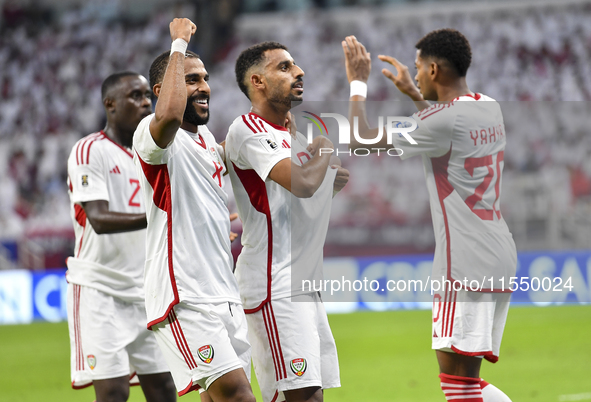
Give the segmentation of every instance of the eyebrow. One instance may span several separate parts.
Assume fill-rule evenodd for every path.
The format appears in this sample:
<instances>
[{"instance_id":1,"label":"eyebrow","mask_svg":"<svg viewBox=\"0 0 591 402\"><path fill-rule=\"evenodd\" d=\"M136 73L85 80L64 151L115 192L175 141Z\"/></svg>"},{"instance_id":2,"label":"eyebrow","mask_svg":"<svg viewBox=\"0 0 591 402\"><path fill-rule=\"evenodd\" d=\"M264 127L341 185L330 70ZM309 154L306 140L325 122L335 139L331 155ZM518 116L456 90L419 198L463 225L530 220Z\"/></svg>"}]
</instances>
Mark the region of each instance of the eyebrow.
<instances>
[{"instance_id":1,"label":"eyebrow","mask_svg":"<svg viewBox=\"0 0 591 402\"><path fill-rule=\"evenodd\" d=\"M208 73L204 74L195 73L191 74L187 74L185 77L186 81L188 79L198 79L202 76L204 80L208 80L209 79L209 75Z\"/></svg>"},{"instance_id":2,"label":"eyebrow","mask_svg":"<svg viewBox=\"0 0 591 402\"><path fill-rule=\"evenodd\" d=\"M285 66L283 65L288 66L292 64L295 65L295 64L296 63L291 60L285 60L280 62L279 62L277 66L280 67Z\"/></svg>"}]
</instances>

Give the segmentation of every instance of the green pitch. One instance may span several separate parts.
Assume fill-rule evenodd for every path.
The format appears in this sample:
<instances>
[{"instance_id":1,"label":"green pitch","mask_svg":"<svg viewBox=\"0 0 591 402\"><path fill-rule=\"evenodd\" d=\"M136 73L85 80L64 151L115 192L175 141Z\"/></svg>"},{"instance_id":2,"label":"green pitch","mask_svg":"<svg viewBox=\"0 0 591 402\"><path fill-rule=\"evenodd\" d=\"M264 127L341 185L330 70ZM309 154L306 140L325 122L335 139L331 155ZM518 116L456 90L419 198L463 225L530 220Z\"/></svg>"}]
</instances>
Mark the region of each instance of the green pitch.
<instances>
[{"instance_id":1,"label":"green pitch","mask_svg":"<svg viewBox=\"0 0 591 402\"><path fill-rule=\"evenodd\" d=\"M444 399L438 385L438 372L434 354L430 349L430 311L398 311L377 313L369 312L329 316L339 352L342 388L325 391L326 402L392 401L440 402ZM533 307L511 308L498 364L483 363L482 377L504 390L514 401L591 401L591 306L563 306L540 308ZM93 388L75 391L69 387L69 351L67 324L36 323L32 325L14 326L0 326L0 402L43 402L94 401ZM129 401L145 401L139 387L133 387ZM198 395L194 393L181 398L180 401L199 401ZM253 380L253 388L260 402L258 387Z\"/></svg>"}]
</instances>

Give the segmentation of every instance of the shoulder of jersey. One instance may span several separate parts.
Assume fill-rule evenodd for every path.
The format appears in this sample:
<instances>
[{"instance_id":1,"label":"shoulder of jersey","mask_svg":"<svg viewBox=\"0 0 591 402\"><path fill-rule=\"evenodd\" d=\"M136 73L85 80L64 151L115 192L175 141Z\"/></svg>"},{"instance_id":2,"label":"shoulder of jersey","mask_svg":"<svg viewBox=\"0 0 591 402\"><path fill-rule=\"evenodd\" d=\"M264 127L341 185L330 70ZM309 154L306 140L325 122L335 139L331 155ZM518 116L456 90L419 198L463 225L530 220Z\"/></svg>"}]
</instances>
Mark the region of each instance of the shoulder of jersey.
<instances>
[{"instance_id":1,"label":"shoulder of jersey","mask_svg":"<svg viewBox=\"0 0 591 402\"><path fill-rule=\"evenodd\" d=\"M473 95L465 95L460 97L454 98L451 102L445 103L441 103L435 104L414 114L418 119L423 120L435 115L441 116L446 114L455 112L454 106L456 106L460 102L469 101L494 101L494 99L482 94L477 93Z\"/></svg>"},{"instance_id":2,"label":"shoulder of jersey","mask_svg":"<svg viewBox=\"0 0 591 402\"><path fill-rule=\"evenodd\" d=\"M98 143L102 143L106 139L106 135L101 131L88 135L77 141L73 147L70 155L70 159L76 163L76 165L81 165L88 164L90 160L90 152L93 147L96 147Z\"/></svg>"}]
</instances>

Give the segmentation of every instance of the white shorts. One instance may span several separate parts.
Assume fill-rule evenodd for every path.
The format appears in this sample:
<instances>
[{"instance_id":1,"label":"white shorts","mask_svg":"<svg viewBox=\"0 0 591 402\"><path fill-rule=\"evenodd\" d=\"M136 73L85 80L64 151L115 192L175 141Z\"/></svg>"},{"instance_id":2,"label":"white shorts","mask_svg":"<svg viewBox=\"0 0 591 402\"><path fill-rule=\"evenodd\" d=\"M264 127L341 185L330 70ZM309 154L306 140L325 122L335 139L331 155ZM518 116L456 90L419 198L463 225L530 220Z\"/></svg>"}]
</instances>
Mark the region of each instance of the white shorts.
<instances>
[{"instance_id":1,"label":"white shorts","mask_svg":"<svg viewBox=\"0 0 591 402\"><path fill-rule=\"evenodd\" d=\"M249 336L253 349L253 364L264 402L273 402L286 401L282 391L318 386L324 389L329 388L340 387L340 377L336 346L322 301L317 293L284 298L266 303L261 310L247 315L249 330Z\"/></svg>"},{"instance_id":2,"label":"white shorts","mask_svg":"<svg viewBox=\"0 0 591 402\"><path fill-rule=\"evenodd\" d=\"M242 306L238 304L225 302L217 304L199 304L189 305L182 302L175 305L165 320L152 326L154 333L171 371L179 396L200 388L208 389L212 383L223 375L238 368L243 368L250 382L250 369L251 349L248 340L246 319Z\"/></svg>"},{"instance_id":3,"label":"white shorts","mask_svg":"<svg viewBox=\"0 0 591 402\"><path fill-rule=\"evenodd\" d=\"M498 361L500 347L509 307L511 294L507 293L493 293L473 292L462 289L458 291L450 290L434 294L432 315L433 321L432 349L456 353L469 356L483 357L493 363Z\"/></svg>"},{"instance_id":4,"label":"white shorts","mask_svg":"<svg viewBox=\"0 0 591 402\"><path fill-rule=\"evenodd\" d=\"M71 352L71 372L72 388L79 389L92 385L93 380L109 379L129 375L131 385L138 385L138 380L134 373L141 375L168 372L168 367L159 349L154 336L146 327L147 320L144 302L127 302L90 287L68 283L67 299L68 321Z\"/></svg>"}]
</instances>

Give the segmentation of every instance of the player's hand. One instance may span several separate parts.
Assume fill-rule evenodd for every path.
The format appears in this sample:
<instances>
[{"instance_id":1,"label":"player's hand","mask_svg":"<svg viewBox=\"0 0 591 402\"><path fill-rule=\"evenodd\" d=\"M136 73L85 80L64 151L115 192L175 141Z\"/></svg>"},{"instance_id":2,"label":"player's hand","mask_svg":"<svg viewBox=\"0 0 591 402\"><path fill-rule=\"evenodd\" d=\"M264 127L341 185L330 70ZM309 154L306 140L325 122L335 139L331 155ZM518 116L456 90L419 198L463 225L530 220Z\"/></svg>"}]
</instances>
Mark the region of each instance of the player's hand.
<instances>
[{"instance_id":1,"label":"player's hand","mask_svg":"<svg viewBox=\"0 0 591 402\"><path fill-rule=\"evenodd\" d=\"M230 232L230 241L233 242L238 236L238 234L231 231ZM231 222L237 219L238 218L238 214L237 213L233 213L229 215L231 216L229 217Z\"/></svg>"},{"instance_id":2,"label":"player's hand","mask_svg":"<svg viewBox=\"0 0 591 402\"><path fill-rule=\"evenodd\" d=\"M330 166L334 168L336 168L342 166L341 159L336 156L332 155L330 158L329 163Z\"/></svg>"},{"instance_id":3,"label":"player's hand","mask_svg":"<svg viewBox=\"0 0 591 402\"><path fill-rule=\"evenodd\" d=\"M192 35L194 35L196 31L196 25L192 21L187 18L176 18L170 23L169 27L172 41L179 38L184 40L188 43L190 40Z\"/></svg>"},{"instance_id":4,"label":"player's hand","mask_svg":"<svg viewBox=\"0 0 591 402\"><path fill-rule=\"evenodd\" d=\"M288 112L284 125L293 137L295 137L296 136L297 128L295 120L295 116L290 112Z\"/></svg>"},{"instance_id":5,"label":"player's hand","mask_svg":"<svg viewBox=\"0 0 591 402\"><path fill-rule=\"evenodd\" d=\"M317 137L316 137L311 144L309 144L307 148L308 152L314 156L318 151L321 148L329 148L334 150L334 146L333 144L328 137L322 135Z\"/></svg>"},{"instance_id":6,"label":"player's hand","mask_svg":"<svg viewBox=\"0 0 591 402\"><path fill-rule=\"evenodd\" d=\"M382 61L386 62L394 66L397 71L397 76L392 72L386 68L382 69L382 73L395 84L396 87L404 94L411 97L414 100L423 100L419 90L415 84L410 74L408 67L400 62L394 57L383 55L379 55L378 58Z\"/></svg>"},{"instance_id":7,"label":"player's hand","mask_svg":"<svg viewBox=\"0 0 591 402\"><path fill-rule=\"evenodd\" d=\"M338 192L342 190L348 182L349 178L349 172L348 170L344 168L339 166L336 175L333 187L334 192Z\"/></svg>"},{"instance_id":8,"label":"player's hand","mask_svg":"<svg viewBox=\"0 0 591 402\"><path fill-rule=\"evenodd\" d=\"M367 82L371 69L371 60L370 53L367 52L363 44L362 44L356 40L355 36L347 36L343 42L342 40L342 45L345 57L346 72L349 83L355 80L358 80L363 82Z\"/></svg>"}]
</instances>

